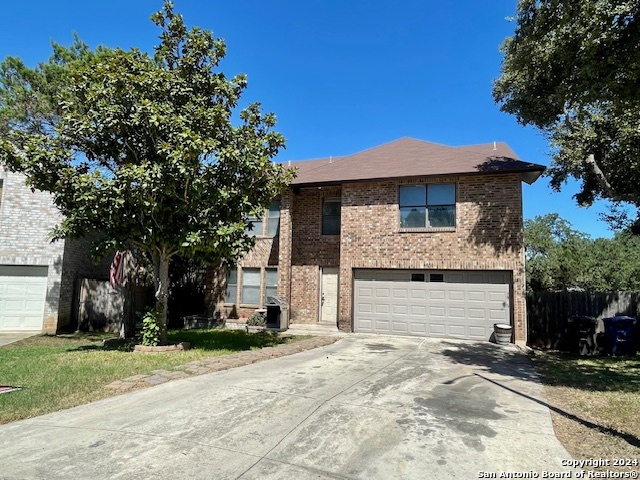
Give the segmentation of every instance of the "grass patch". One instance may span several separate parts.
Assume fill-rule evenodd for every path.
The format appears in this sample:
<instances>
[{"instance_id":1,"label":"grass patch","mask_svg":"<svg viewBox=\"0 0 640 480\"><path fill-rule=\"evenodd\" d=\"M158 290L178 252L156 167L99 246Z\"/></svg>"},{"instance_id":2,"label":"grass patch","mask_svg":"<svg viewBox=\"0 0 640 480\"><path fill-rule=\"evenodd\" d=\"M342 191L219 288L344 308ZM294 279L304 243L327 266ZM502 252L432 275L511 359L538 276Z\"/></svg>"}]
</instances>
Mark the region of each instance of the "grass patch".
<instances>
[{"instance_id":1,"label":"grass patch","mask_svg":"<svg viewBox=\"0 0 640 480\"><path fill-rule=\"evenodd\" d=\"M132 354L133 343L112 348L103 348L103 339L112 338L113 334L92 333L51 336L34 336L0 348L0 385L21 386L22 390L0 395L0 424L31 417L83 404L114 395L113 391L103 388L114 381L138 374L148 374L157 369L170 370L174 367L191 361L302 340L310 337L297 337L267 333L249 334L240 330L180 330L168 332L169 342L191 342L191 349L167 354Z\"/></svg>"},{"instance_id":2,"label":"grass patch","mask_svg":"<svg viewBox=\"0 0 640 480\"><path fill-rule=\"evenodd\" d=\"M547 398L552 409L552 418L556 435L572 456L578 459L595 458L611 459L618 458L628 458L640 460L640 380L640 357L581 357L558 353L538 352L533 357L534 365L545 387ZM638 470L638 466L630 466L626 470Z\"/></svg>"}]
</instances>

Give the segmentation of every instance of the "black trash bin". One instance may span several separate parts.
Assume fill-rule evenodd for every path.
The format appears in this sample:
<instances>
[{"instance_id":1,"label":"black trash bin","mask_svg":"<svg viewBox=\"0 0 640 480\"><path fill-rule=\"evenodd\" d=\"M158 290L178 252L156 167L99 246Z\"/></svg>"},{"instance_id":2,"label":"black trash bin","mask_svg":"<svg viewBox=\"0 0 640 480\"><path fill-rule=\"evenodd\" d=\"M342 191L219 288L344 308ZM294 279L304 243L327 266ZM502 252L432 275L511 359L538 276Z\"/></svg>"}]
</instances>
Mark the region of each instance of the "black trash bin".
<instances>
[{"instance_id":1,"label":"black trash bin","mask_svg":"<svg viewBox=\"0 0 640 480\"><path fill-rule=\"evenodd\" d=\"M635 334L635 330L637 322L636 318L627 316L615 316L603 319L605 331L606 347L609 354L617 356L620 355L635 355L637 348Z\"/></svg>"},{"instance_id":2,"label":"black trash bin","mask_svg":"<svg viewBox=\"0 0 640 480\"><path fill-rule=\"evenodd\" d=\"M275 304L266 304L267 313L266 318L266 323L267 327L272 328L279 328L280 322L281 310L279 305Z\"/></svg>"},{"instance_id":3,"label":"black trash bin","mask_svg":"<svg viewBox=\"0 0 640 480\"><path fill-rule=\"evenodd\" d=\"M266 323L268 328L274 328L282 330L288 329L288 311L289 313L288 303L281 298L276 296L268 296L266 304L267 314Z\"/></svg>"},{"instance_id":4,"label":"black trash bin","mask_svg":"<svg viewBox=\"0 0 640 480\"><path fill-rule=\"evenodd\" d=\"M591 355L595 354L597 350L596 337L597 319L593 317L584 315L575 315L568 318L567 329L567 336L566 343L568 351L582 355Z\"/></svg>"}]
</instances>

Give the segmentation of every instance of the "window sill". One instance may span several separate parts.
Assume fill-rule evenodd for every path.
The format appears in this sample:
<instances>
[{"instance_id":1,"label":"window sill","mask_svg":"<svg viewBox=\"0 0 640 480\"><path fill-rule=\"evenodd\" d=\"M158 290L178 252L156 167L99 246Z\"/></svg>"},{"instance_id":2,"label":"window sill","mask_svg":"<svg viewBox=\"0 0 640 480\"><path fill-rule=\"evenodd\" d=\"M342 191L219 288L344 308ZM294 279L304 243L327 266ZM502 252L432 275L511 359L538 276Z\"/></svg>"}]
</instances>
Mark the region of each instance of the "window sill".
<instances>
[{"instance_id":1,"label":"window sill","mask_svg":"<svg viewBox=\"0 0 640 480\"><path fill-rule=\"evenodd\" d=\"M420 228L400 228L398 233L429 233L450 232L455 232L457 227L422 227Z\"/></svg>"}]
</instances>

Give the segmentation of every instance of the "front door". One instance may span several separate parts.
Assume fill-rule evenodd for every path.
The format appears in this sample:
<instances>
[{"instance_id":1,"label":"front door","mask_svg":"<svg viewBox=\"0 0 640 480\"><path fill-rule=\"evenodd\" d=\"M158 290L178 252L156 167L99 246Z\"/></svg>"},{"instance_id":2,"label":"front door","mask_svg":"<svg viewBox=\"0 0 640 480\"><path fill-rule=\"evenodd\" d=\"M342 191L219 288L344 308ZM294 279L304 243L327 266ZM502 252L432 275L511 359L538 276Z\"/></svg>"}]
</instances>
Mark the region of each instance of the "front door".
<instances>
[{"instance_id":1,"label":"front door","mask_svg":"<svg viewBox=\"0 0 640 480\"><path fill-rule=\"evenodd\" d=\"M322 267L321 282L321 297L320 322L323 323L335 325L337 324L338 305L338 287L339 269L336 267Z\"/></svg>"}]
</instances>

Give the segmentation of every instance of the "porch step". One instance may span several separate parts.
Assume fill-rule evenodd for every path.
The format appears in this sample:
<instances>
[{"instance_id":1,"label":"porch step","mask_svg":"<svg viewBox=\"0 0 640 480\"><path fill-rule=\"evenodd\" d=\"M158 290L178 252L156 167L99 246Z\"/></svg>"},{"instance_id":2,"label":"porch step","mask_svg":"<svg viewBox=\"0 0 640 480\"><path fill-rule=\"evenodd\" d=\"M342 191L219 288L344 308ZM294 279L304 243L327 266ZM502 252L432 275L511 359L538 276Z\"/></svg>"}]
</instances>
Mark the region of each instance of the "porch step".
<instances>
[{"instance_id":1,"label":"porch step","mask_svg":"<svg viewBox=\"0 0 640 480\"><path fill-rule=\"evenodd\" d=\"M348 334L339 330L335 324L323 324L319 323L313 324L299 324L290 324L288 330L286 330L286 334L299 335L328 336L344 336Z\"/></svg>"}]
</instances>

